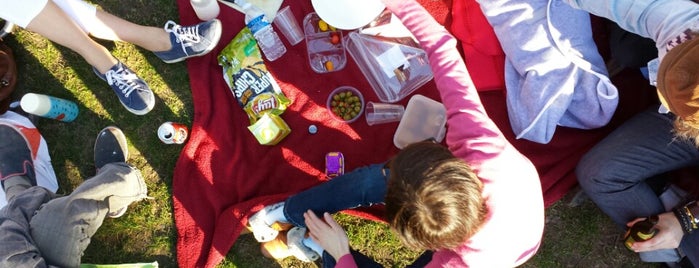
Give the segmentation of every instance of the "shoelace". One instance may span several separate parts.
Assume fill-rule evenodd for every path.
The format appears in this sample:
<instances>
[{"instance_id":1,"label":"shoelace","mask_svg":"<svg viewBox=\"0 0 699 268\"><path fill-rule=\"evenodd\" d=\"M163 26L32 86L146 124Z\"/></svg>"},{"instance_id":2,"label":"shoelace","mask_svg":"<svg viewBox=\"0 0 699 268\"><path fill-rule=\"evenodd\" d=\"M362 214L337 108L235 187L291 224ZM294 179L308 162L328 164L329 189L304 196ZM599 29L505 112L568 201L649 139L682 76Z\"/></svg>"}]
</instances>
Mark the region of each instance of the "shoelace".
<instances>
[{"instance_id":1,"label":"shoelace","mask_svg":"<svg viewBox=\"0 0 699 268\"><path fill-rule=\"evenodd\" d=\"M129 72L126 68L120 67L117 71L109 70L105 75L107 82L111 85L116 84L123 94L128 98L131 93L138 87L138 83L133 80L138 80L138 77L133 73Z\"/></svg>"},{"instance_id":2,"label":"shoelace","mask_svg":"<svg viewBox=\"0 0 699 268\"><path fill-rule=\"evenodd\" d=\"M180 44L182 49L186 55L190 55L187 52L186 47L191 46L201 41L201 37L198 32L198 25L194 26L186 27L182 27L174 22L172 21L167 21L164 28L166 32L174 34L176 38L176 42Z\"/></svg>"}]
</instances>

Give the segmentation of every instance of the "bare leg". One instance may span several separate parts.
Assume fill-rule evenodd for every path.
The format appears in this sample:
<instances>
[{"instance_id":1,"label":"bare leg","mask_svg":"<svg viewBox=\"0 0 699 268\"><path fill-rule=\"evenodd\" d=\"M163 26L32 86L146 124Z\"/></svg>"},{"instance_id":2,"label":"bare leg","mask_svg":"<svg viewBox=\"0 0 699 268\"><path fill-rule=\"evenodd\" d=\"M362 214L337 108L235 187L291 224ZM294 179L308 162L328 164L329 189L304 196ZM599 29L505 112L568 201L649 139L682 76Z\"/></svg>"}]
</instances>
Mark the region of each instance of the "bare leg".
<instances>
[{"instance_id":1,"label":"bare leg","mask_svg":"<svg viewBox=\"0 0 699 268\"><path fill-rule=\"evenodd\" d=\"M97 43L92 39L65 13L52 1L48 1L46 5L38 15L27 25L26 29L39 34L54 42L69 48L82 56L89 64L93 66L102 73L104 73L118 62L106 48Z\"/></svg>"},{"instance_id":2,"label":"bare leg","mask_svg":"<svg viewBox=\"0 0 699 268\"><path fill-rule=\"evenodd\" d=\"M153 52L169 50L171 46L169 34L162 28L139 25L128 21L98 9L97 12L97 23L88 27L89 33L96 38L111 40L119 40L134 44Z\"/></svg>"}]
</instances>

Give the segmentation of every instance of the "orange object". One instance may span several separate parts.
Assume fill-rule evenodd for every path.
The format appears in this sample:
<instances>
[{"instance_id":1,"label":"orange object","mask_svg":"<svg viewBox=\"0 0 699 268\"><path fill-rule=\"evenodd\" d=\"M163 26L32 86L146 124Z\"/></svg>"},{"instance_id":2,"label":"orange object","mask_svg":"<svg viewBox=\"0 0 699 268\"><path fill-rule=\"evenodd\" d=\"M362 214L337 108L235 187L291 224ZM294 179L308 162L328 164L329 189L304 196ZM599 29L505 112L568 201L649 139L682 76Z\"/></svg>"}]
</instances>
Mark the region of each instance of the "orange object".
<instances>
[{"instance_id":1,"label":"orange object","mask_svg":"<svg viewBox=\"0 0 699 268\"><path fill-rule=\"evenodd\" d=\"M331 38L331 42L332 44L336 44L340 43L340 38L338 34L336 33L332 33Z\"/></svg>"},{"instance_id":2,"label":"orange object","mask_svg":"<svg viewBox=\"0 0 699 268\"><path fill-rule=\"evenodd\" d=\"M334 65L332 61L326 61L324 64L325 67L327 71L333 71L334 69Z\"/></svg>"}]
</instances>

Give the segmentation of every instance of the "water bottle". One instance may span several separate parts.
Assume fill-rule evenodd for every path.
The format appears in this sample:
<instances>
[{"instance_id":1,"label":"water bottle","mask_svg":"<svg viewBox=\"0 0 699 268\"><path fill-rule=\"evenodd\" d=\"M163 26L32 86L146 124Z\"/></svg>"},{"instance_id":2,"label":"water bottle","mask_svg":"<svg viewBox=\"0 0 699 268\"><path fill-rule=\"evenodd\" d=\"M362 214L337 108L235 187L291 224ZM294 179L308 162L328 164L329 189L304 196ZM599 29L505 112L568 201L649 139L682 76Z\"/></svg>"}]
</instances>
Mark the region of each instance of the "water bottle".
<instances>
[{"instance_id":1,"label":"water bottle","mask_svg":"<svg viewBox=\"0 0 699 268\"><path fill-rule=\"evenodd\" d=\"M217 0L190 0L190 3L194 10L198 18L203 21L208 21L213 19L217 17L220 11L220 9Z\"/></svg>"},{"instance_id":2,"label":"water bottle","mask_svg":"<svg viewBox=\"0 0 699 268\"><path fill-rule=\"evenodd\" d=\"M285 46L277 34L272 27L263 10L251 4L245 0L235 0L235 3L239 5L245 14L245 21L246 25L251 31L264 55L269 61L273 61L279 58L287 51Z\"/></svg>"},{"instance_id":3,"label":"water bottle","mask_svg":"<svg viewBox=\"0 0 699 268\"><path fill-rule=\"evenodd\" d=\"M20 101L20 105L23 110L28 113L47 118L54 119L65 122L72 122L77 117L79 109L75 103L71 101L42 94L26 93Z\"/></svg>"}]
</instances>

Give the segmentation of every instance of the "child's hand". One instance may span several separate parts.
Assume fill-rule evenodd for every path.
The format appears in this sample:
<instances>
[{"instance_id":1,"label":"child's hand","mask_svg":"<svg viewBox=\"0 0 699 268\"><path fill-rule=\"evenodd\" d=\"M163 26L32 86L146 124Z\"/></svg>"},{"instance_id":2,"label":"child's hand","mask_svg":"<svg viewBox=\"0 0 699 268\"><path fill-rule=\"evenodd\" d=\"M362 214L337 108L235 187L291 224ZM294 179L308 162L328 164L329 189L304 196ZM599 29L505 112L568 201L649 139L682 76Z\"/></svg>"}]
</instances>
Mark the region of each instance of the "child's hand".
<instances>
[{"instance_id":1,"label":"child's hand","mask_svg":"<svg viewBox=\"0 0 699 268\"><path fill-rule=\"evenodd\" d=\"M336 261L343 256L350 253L347 235L342 227L334 220L330 214L324 212L324 220L317 217L313 211L309 210L304 213L305 222L309 231L310 237L332 256L334 257Z\"/></svg>"}]
</instances>

